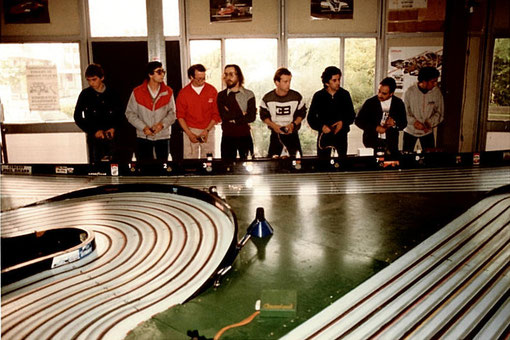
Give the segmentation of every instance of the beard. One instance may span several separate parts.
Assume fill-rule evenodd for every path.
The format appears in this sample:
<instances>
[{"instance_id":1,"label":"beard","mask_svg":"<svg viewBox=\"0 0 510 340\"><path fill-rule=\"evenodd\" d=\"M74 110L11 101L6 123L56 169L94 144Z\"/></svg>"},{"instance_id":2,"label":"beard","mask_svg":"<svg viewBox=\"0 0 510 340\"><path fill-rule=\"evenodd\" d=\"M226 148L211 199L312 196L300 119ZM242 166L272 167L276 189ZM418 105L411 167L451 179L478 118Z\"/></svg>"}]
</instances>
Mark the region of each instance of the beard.
<instances>
[{"instance_id":1,"label":"beard","mask_svg":"<svg viewBox=\"0 0 510 340\"><path fill-rule=\"evenodd\" d=\"M234 87L239 83L237 82L230 82L232 83L227 82L226 84L228 89L230 89Z\"/></svg>"}]
</instances>

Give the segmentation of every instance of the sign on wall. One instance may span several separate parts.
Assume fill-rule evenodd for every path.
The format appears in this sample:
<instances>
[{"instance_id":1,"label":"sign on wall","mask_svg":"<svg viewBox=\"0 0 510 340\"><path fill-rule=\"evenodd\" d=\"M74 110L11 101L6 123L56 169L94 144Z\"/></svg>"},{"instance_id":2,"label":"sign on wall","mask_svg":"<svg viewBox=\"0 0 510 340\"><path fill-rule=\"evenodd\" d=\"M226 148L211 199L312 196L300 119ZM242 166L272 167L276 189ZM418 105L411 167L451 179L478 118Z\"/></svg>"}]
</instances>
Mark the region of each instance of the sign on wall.
<instances>
[{"instance_id":1,"label":"sign on wall","mask_svg":"<svg viewBox=\"0 0 510 340\"><path fill-rule=\"evenodd\" d=\"M439 46L432 46L428 47L424 46L419 47L391 47L389 50L389 55L388 76L392 77L396 80L397 86L396 93L401 93L416 82L419 71L422 67L429 66L436 67L441 73L442 63L443 48Z\"/></svg>"},{"instance_id":2,"label":"sign on wall","mask_svg":"<svg viewBox=\"0 0 510 340\"><path fill-rule=\"evenodd\" d=\"M410 9L423 8L427 8L427 0L390 0L389 3L389 9Z\"/></svg>"},{"instance_id":3,"label":"sign on wall","mask_svg":"<svg viewBox=\"0 0 510 340\"><path fill-rule=\"evenodd\" d=\"M353 19L353 4L354 0L311 0L311 14L312 18L325 19Z\"/></svg>"},{"instance_id":4,"label":"sign on wall","mask_svg":"<svg viewBox=\"0 0 510 340\"><path fill-rule=\"evenodd\" d=\"M27 65L26 70L27 84L27 88L29 103L29 111L59 111L60 109L57 69L55 65L43 66L33 66Z\"/></svg>"}]
</instances>

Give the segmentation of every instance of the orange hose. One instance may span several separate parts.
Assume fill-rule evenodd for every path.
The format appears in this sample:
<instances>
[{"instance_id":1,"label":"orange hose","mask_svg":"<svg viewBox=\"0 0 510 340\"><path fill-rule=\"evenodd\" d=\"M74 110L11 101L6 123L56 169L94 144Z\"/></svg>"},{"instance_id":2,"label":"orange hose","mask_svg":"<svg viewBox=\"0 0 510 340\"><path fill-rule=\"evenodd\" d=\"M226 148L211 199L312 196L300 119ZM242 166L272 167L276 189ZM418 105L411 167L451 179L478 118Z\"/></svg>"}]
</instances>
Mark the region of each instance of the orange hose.
<instances>
[{"instance_id":1,"label":"orange hose","mask_svg":"<svg viewBox=\"0 0 510 340\"><path fill-rule=\"evenodd\" d=\"M219 331L218 331L214 337L214 340L218 340L224 332L232 328L243 326L251 322L260 312L261 311L256 311L250 316L243 320L238 323L226 326Z\"/></svg>"}]
</instances>

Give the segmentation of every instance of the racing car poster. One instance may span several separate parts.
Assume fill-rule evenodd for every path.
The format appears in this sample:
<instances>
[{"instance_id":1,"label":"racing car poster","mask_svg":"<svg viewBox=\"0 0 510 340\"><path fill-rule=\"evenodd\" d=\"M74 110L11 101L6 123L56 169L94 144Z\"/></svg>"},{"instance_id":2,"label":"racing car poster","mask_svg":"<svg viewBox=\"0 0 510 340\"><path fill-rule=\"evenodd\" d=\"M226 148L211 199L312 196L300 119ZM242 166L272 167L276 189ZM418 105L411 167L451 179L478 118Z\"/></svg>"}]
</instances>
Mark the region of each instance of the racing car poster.
<instances>
[{"instance_id":1,"label":"racing car poster","mask_svg":"<svg viewBox=\"0 0 510 340\"><path fill-rule=\"evenodd\" d=\"M210 0L210 21L213 22L225 21L229 22L236 21L234 22L243 21L252 21L252 0Z\"/></svg>"},{"instance_id":2,"label":"racing car poster","mask_svg":"<svg viewBox=\"0 0 510 340\"><path fill-rule=\"evenodd\" d=\"M437 68L441 74L442 67L443 47L439 46L423 46L419 47L390 47L388 58L389 63L388 68L388 76L394 78L396 81L397 86L396 93L401 93L405 92L407 88L414 84L417 80L418 73L421 68L427 66L432 66Z\"/></svg>"},{"instance_id":3,"label":"racing car poster","mask_svg":"<svg viewBox=\"0 0 510 340\"><path fill-rule=\"evenodd\" d=\"M319 19L353 19L353 4L354 0L311 0L311 14L312 18Z\"/></svg>"},{"instance_id":4,"label":"racing car poster","mask_svg":"<svg viewBox=\"0 0 510 340\"><path fill-rule=\"evenodd\" d=\"M6 24L27 24L50 23L50 20L48 8L48 0L35 0L31 1L23 0L4 0L3 6L4 14L4 19Z\"/></svg>"}]
</instances>

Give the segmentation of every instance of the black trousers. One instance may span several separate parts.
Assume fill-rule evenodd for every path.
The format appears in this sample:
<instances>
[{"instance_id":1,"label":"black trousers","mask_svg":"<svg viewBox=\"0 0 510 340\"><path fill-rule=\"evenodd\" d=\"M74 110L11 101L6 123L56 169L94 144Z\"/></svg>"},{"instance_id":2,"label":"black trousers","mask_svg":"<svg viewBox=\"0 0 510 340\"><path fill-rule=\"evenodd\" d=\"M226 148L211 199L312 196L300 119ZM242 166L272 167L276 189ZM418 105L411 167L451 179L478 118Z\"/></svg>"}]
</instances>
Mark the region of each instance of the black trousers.
<instances>
[{"instance_id":1,"label":"black trousers","mask_svg":"<svg viewBox=\"0 0 510 340\"><path fill-rule=\"evenodd\" d=\"M243 136L227 136L223 135L221 142L221 155L222 159L231 160L235 160L237 157L238 152L241 159L246 159L249 153L253 156L253 141L251 135Z\"/></svg>"},{"instance_id":2,"label":"black trousers","mask_svg":"<svg viewBox=\"0 0 510 340\"><path fill-rule=\"evenodd\" d=\"M100 162L104 156L110 157L113 160L117 159L116 150L116 146L117 138L115 137L112 139L99 139L95 138L93 134L88 134L87 137L88 148L89 158L89 162L96 163Z\"/></svg>"},{"instance_id":3,"label":"black trousers","mask_svg":"<svg viewBox=\"0 0 510 340\"><path fill-rule=\"evenodd\" d=\"M332 132L327 134L319 133L317 141L317 156L320 158L330 158L332 150L330 147L334 147L337 151L339 157L343 157L347 155L348 140L347 135L349 134L341 131L336 134Z\"/></svg>"},{"instance_id":4,"label":"black trousers","mask_svg":"<svg viewBox=\"0 0 510 340\"><path fill-rule=\"evenodd\" d=\"M290 157L295 157L298 150L302 156L303 155L299 138L298 133L294 132L290 134L278 134L271 130L269 149L268 153L268 157L278 156L282 155L281 154L285 145Z\"/></svg>"},{"instance_id":5,"label":"black trousers","mask_svg":"<svg viewBox=\"0 0 510 340\"><path fill-rule=\"evenodd\" d=\"M154 141L146 139L141 138L137 138L136 155L138 161L154 161L154 151L156 155L156 160L161 161L165 161L168 159L169 149L169 139L158 140Z\"/></svg>"},{"instance_id":6,"label":"black trousers","mask_svg":"<svg viewBox=\"0 0 510 340\"><path fill-rule=\"evenodd\" d=\"M409 152L413 152L417 141L419 138L421 146L421 147L423 151L430 148L435 148L434 134L432 133L429 134L421 137L417 137L410 134L406 132L404 132L403 143L403 151Z\"/></svg>"}]
</instances>

